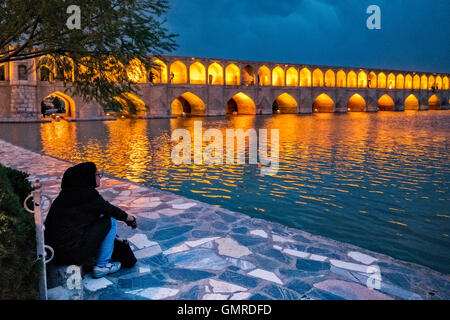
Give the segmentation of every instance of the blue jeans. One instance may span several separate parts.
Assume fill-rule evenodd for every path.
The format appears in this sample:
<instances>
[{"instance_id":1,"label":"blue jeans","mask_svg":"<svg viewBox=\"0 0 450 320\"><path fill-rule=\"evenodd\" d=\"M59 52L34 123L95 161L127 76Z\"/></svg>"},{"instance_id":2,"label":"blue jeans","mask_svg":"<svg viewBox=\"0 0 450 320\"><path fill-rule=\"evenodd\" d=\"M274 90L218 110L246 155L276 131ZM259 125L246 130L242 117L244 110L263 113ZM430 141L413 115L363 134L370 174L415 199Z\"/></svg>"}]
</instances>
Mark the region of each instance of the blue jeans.
<instances>
[{"instance_id":1,"label":"blue jeans","mask_svg":"<svg viewBox=\"0 0 450 320\"><path fill-rule=\"evenodd\" d=\"M111 260L112 255L114 247L114 241L116 236L117 230L117 220L114 218L110 218L111 220L111 227L109 232L108 233L105 237L102 243L98 253L96 265L100 267L103 267L107 265Z\"/></svg>"}]
</instances>

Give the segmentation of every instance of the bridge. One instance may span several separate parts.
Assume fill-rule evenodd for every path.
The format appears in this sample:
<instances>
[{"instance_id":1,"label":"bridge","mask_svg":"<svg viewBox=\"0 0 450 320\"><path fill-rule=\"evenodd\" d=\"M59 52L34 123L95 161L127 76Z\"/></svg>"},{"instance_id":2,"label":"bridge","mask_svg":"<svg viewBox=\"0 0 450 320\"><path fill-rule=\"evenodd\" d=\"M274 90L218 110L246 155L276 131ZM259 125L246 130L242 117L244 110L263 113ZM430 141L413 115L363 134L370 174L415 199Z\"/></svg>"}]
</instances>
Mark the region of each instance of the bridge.
<instances>
[{"instance_id":1,"label":"bridge","mask_svg":"<svg viewBox=\"0 0 450 320\"><path fill-rule=\"evenodd\" d=\"M159 59L155 58L156 67L147 71L136 58L126 68L126 74L138 87L138 94L126 94L138 107L138 116L146 118L156 118L185 115L200 116L219 116L229 114L261 114L284 113L304 114L318 112L364 112L450 109L449 74L379 69L342 67L217 59L164 56ZM56 74L51 56L22 61L0 64L0 119L4 121L41 121L41 104L47 97L57 97L63 101L65 106L64 117L76 120L87 120L104 119L105 115L102 107L94 101L86 102L80 97L66 93L61 76ZM70 80L75 78L75 73L62 75Z\"/></svg>"}]
</instances>

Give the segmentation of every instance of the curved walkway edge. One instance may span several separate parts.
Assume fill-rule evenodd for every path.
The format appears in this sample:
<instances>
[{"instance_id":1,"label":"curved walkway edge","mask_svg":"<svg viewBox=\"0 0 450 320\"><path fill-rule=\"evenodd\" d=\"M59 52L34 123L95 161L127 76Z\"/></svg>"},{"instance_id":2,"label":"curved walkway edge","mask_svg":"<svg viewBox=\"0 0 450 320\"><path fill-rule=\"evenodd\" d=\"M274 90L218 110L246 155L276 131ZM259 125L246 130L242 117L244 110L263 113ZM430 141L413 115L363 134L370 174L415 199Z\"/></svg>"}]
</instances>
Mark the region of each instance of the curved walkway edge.
<instances>
[{"instance_id":1,"label":"curved walkway edge","mask_svg":"<svg viewBox=\"0 0 450 320\"><path fill-rule=\"evenodd\" d=\"M450 276L441 274L426 267L398 260L348 244L317 236L272 222L255 218L156 189L110 177L104 177L99 191L105 199L138 217L138 229L132 230L122 223L118 225L118 236L128 239L138 259L136 266L99 279L92 279L89 273L83 276L83 299L123 299L252 300L347 299L351 300L394 299L450 299ZM38 178L42 182L44 194L53 199L58 195L62 176L71 163L24 149L0 139L0 164L29 173L31 182ZM60 288L49 288L49 297L56 299L65 299Z\"/></svg>"}]
</instances>

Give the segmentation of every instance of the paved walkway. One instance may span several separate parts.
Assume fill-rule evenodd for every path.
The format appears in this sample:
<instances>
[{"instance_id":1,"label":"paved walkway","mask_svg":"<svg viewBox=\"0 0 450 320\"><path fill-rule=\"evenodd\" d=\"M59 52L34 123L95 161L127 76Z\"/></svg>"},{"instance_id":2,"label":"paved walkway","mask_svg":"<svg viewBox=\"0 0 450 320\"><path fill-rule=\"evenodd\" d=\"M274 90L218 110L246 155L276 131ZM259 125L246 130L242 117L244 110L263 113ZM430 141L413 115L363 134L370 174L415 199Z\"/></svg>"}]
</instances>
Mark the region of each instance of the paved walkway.
<instances>
[{"instance_id":1,"label":"paved walkway","mask_svg":"<svg viewBox=\"0 0 450 320\"><path fill-rule=\"evenodd\" d=\"M138 259L137 266L100 279L93 279L87 274L83 279L84 299L269 299L450 299L450 276L441 274L425 267L401 261L347 244L323 238L267 221L258 219L141 185L104 176L99 190L105 199L138 217L138 229L134 230L119 222L118 234L123 238L128 238ZM59 192L62 175L71 163L29 151L0 140L0 163L29 173L31 179L39 178L43 184L43 193L54 199ZM57 298L57 290L52 289L49 294Z\"/></svg>"}]
</instances>

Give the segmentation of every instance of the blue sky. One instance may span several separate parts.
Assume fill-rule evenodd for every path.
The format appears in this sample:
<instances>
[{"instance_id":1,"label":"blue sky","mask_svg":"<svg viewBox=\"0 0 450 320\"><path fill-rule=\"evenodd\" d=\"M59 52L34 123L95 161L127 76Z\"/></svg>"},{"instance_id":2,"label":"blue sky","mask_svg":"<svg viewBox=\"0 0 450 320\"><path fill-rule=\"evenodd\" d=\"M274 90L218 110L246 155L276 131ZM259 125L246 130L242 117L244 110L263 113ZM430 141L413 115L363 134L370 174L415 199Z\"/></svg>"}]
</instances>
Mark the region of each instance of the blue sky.
<instances>
[{"instance_id":1,"label":"blue sky","mask_svg":"<svg viewBox=\"0 0 450 320\"><path fill-rule=\"evenodd\" d=\"M450 0L270 0L169 0L171 7L168 13L166 27L171 31L180 35L177 40L179 48L171 55L291 63L363 67L450 73L450 45L449 26ZM365 24L369 16L366 12L368 5L378 5L381 10L381 30L368 30Z\"/></svg>"}]
</instances>

